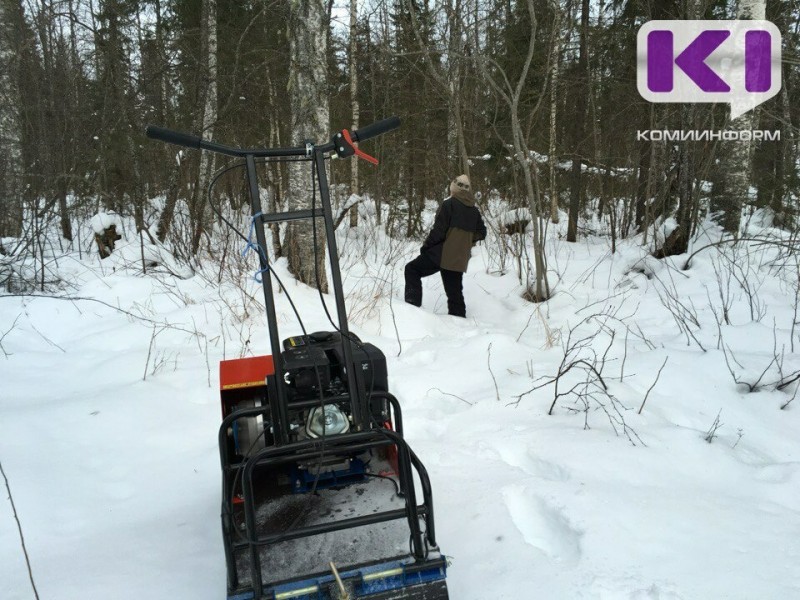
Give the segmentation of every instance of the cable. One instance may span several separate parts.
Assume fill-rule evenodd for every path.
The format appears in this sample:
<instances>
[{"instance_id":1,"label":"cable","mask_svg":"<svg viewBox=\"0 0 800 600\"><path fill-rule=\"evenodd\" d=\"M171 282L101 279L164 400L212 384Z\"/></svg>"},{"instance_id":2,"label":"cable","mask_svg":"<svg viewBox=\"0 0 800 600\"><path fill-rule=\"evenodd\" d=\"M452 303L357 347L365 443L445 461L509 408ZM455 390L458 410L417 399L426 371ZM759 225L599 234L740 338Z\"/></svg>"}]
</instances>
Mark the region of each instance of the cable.
<instances>
[{"instance_id":1,"label":"cable","mask_svg":"<svg viewBox=\"0 0 800 600\"><path fill-rule=\"evenodd\" d=\"M212 200L212 188L221 176L235 168L246 166L246 162L239 162L220 169L214 176L209 184L207 191L207 200L213 211L222 221L242 239L250 245L250 239L246 236L227 220L218 208L214 204ZM306 334L304 324L294 303L290 294L275 271L271 269L269 270L285 294L305 337ZM257 244L256 245L259 249L259 254L263 257L266 263L266 251Z\"/></svg>"},{"instance_id":2,"label":"cable","mask_svg":"<svg viewBox=\"0 0 800 600\"><path fill-rule=\"evenodd\" d=\"M259 212L251 218L251 236L246 236L227 220L213 201L213 187L220 177L234 169L246 166L246 162L241 161L220 169L211 180L207 189L207 200L213 211L225 224L247 243L246 249L255 248L266 267L257 273L262 273L269 270L274 277L285 294L295 315L302 332L306 344L310 344L307 332L302 319L288 291L275 271L269 268L268 256L265 249L257 242L252 242L252 228L255 224L255 220L261 216ZM320 438L322 442L320 453L316 469L316 475L304 509L284 531L288 532L296 525L299 520L307 514L310 506L310 498L315 494L321 473L322 462L324 458L326 440L327 436L324 417L322 423L323 430ZM236 488L242 468L238 468L231 486L231 499L225 510L231 511L236 493ZM315 368L320 398L320 407L324 414L325 409L321 378L318 364ZM253 442L243 457L243 462L248 459L260 438L267 434L266 426ZM252 543L254 541L244 537L236 525L233 513L230 511L229 515L238 537ZM272 350L280 353L280 348ZM258 162L263 163L268 161L264 160Z\"/></svg>"},{"instance_id":3,"label":"cable","mask_svg":"<svg viewBox=\"0 0 800 600\"><path fill-rule=\"evenodd\" d=\"M365 355L369 361L371 378L369 391L367 393L366 399L370 401L374 391L375 377L374 359L367 351L365 347L358 338L342 332L340 328L335 324L331 316L321 290L318 269L318 253L316 223L316 219L312 217L312 226L314 257L315 278L317 285L317 290L325 313L332 327L343 337L356 344ZM316 170L312 167L312 215L316 210L316 182L315 180ZM372 411L371 403L367 403L366 409L367 409L370 419L376 430L381 431L384 426L376 420ZM394 441L387 435L384 436L391 441ZM414 485L412 474L412 480L409 484Z\"/></svg>"},{"instance_id":4,"label":"cable","mask_svg":"<svg viewBox=\"0 0 800 600\"><path fill-rule=\"evenodd\" d=\"M252 233L257 219L261 217L261 212L252 216L250 236L246 236L225 218L213 201L212 189L220 177L234 169L246 166L246 162L238 162L220 169L211 180L208 187L208 202L212 209L226 225L247 243L243 257L249 249L255 249L266 267L257 272L254 278L258 281L257 275L269 270L285 294L300 326L305 343L310 346L310 340L302 319L288 291L275 271L270 269L266 249L252 239ZM364 408L368 411L370 421L379 431L383 425L377 422L373 413L370 400L374 391L375 379L374 359L368 352L358 337L349 333L345 334L333 321L322 293L319 272L319 252L317 242L316 216L312 216L312 225L314 257L314 271L318 294L328 321L341 337L353 343L363 352L370 364L370 387L367 394ZM322 463L324 459L327 434L324 417L325 404L319 364L315 366L321 410L323 416L320 454L317 460L315 477L303 509L285 529L284 533L291 531L299 521L307 515L311 507L311 498L316 492L322 472ZM253 544L258 542L242 534L237 525L232 511L237 487L243 467L243 463L249 459L257 443L267 432L266 426L242 457L242 465L237 469L232 483L230 502L224 506L237 537ZM313 161L311 171L312 197L312 215L316 212L316 161ZM365 473L366 476L389 479L394 485L398 497L403 497L398 482L392 478L372 473ZM355 377L351 367L348 377ZM257 161L262 164L270 161L265 159ZM414 485L413 478L409 485ZM304 159L294 159L299 162ZM279 537L276 542L282 541ZM354 383L358 385L357 379Z\"/></svg>"},{"instance_id":5,"label":"cable","mask_svg":"<svg viewBox=\"0 0 800 600\"><path fill-rule=\"evenodd\" d=\"M371 375L370 388L367 394L367 399L371 399L374 388L375 379L374 360L368 353L358 337L349 334L344 334L341 330L334 322L331 316L321 290L318 268L318 253L317 238L316 219L312 217L312 228L314 255L314 268L318 294L326 316L332 327L343 337L356 344L359 348L367 357L370 363L370 371ZM312 215L316 210L316 182L315 178L316 172L312 167ZM367 406L373 424L377 424L372 414L371 407Z\"/></svg>"},{"instance_id":6,"label":"cable","mask_svg":"<svg viewBox=\"0 0 800 600\"><path fill-rule=\"evenodd\" d=\"M398 482L393 478L389 476L376 473L365 473L366 476L371 477L382 479L385 479L392 482L394 485L396 495L400 498L404 498L404 494L400 490Z\"/></svg>"},{"instance_id":7,"label":"cable","mask_svg":"<svg viewBox=\"0 0 800 600\"><path fill-rule=\"evenodd\" d=\"M374 390L375 378L374 360L369 354L364 346L358 338L342 332L333 321L323 296L321 289L318 270L318 253L316 223L316 219L312 217L312 226L314 257L314 270L318 293L326 315L331 325L340 335L356 344L367 357L370 363L370 371L371 377L370 388L365 399L370 401ZM371 406L371 402L367 402L365 407L368 412L371 421L377 431L382 432L384 426L376 421ZM312 167L312 215L316 210L316 183L315 178L316 170ZM427 534L422 537L425 545L425 556L427 559L428 551ZM395 483L398 497L405 498L399 489L399 484ZM414 485L413 472L410 471L411 479L408 483L410 487ZM388 434L383 434L389 441L394 442ZM402 449L398 447L398 452L402 452ZM409 538L410 543L414 535ZM398 474L398 478L402 475Z\"/></svg>"},{"instance_id":8,"label":"cable","mask_svg":"<svg viewBox=\"0 0 800 600\"><path fill-rule=\"evenodd\" d=\"M240 161L219 169L211 179L207 188L207 202L211 207L213 212L233 231L244 240L248 242L248 238L237 229L232 223L227 220L221 212L214 204L212 200L212 191L213 187L221 176L236 168L246 166L245 161Z\"/></svg>"}]
</instances>

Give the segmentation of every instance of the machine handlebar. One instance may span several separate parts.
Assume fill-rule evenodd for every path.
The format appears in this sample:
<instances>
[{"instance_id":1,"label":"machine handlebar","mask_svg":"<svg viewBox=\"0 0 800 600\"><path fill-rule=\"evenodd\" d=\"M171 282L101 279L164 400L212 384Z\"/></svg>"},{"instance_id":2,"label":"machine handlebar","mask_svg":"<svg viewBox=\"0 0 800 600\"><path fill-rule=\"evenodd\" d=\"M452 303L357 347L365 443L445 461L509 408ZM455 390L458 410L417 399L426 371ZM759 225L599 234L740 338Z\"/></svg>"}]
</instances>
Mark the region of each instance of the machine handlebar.
<instances>
[{"instance_id":1,"label":"machine handlebar","mask_svg":"<svg viewBox=\"0 0 800 600\"><path fill-rule=\"evenodd\" d=\"M352 132L352 139L357 142L366 140L377 136L397 128L400 126L400 119L396 115L373 123Z\"/></svg>"},{"instance_id":2,"label":"machine handlebar","mask_svg":"<svg viewBox=\"0 0 800 600\"><path fill-rule=\"evenodd\" d=\"M147 137L153 139L190 148L207 150L223 154L242 157L250 155L257 157L303 156L308 155L308 148L304 147L264 149L245 149L231 147L205 140L200 137L148 124L145 131ZM363 141L377 136L399 127L400 123L399 117L393 116L370 124L352 133L352 141ZM318 146L317 150L328 152L334 150L334 143L329 143Z\"/></svg>"},{"instance_id":3,"label":"machine handlebar","mask_svg":"<svg viewBox=\"0 0 800 600\"><path fill-rule=\"evenodd\" d=\"M168 129L152 125L147 125L145 132L147 137L153 139L177 145L193 148L200 148L203 142L202 138Z\"/></svg>"}]
</instances>

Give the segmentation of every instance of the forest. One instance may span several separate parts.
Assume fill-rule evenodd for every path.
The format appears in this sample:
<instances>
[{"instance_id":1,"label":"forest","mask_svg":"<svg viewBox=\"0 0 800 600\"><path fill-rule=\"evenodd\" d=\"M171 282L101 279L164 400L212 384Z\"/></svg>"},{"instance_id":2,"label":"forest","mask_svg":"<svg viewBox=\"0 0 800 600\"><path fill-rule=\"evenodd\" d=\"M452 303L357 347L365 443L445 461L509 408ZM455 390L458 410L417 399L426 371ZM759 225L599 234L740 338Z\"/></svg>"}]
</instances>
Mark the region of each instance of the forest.
<instances>
[{"instance_id":1,"label":"forest","mask_svg":"<svg viewBox=\"0 0 800 600\"><path fill-rule=\"evenodd\" d=\"M544 241L549 225L567 218L566 240L600 231L616 240L638 234L656 257L685 253L700 223L709 215L731 236L738 236L742 219L763 208L777 225L793 231L797 226L800 8L796 2L666 1L449 0L444 2L405 0L342 3L267 1L219 3L214 0L4 0L0 8L0 72L3 81L0 108L0 238L15 238L2 244L4 286L47 282L43 265L36 278L10 266L9 255L31 259L40 254L33 232L57 224L64 244L74 241L74 224L104 210L132 220L136 231L188 264L210 248L213 218L205 193L219 160L198 152L182 152L144 138L144 127L152 123L240 147L273 147L327 141L334 132L398 114L404 125L396 134L380 139L371 152L384 158L379 169L353 161L330 164L337 206L352 194L375 205L381 226L393 235L408 238L424 236L421 216L426 201L440 201L457 173L469 174L487 202L492 195L503 198L533 230L529 297L540 300L550 297ZM660 19L731 19L750 9L760 11L782 31L782 89L756 109L731 122L726 104L662 104L645 102L636 89L636 33L645 21ZM263 169L261 184L271 207L304 205L309 191L285 164ZM647 131L724 130L767 132L768 139L734 142L655 139ZM213 193L235 207L246 201L243 180L235 172L221 178ZM273 247L278 256L289 253L290 242L275 227ZM668 238L656 240L655 228L674 218ZM351 209L347 224L357 226L357 210Z\"/></svg>"}]
</instances>

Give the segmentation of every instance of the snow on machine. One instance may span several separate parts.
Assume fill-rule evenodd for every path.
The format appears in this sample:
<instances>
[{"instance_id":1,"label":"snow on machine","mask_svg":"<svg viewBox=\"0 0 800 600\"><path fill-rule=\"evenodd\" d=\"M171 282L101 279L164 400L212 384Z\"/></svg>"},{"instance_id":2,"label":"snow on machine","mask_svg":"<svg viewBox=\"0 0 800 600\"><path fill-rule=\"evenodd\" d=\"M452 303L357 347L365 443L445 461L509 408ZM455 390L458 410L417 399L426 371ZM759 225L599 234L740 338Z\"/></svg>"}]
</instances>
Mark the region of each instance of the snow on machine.
<instances>
[{"instance_id":1,"label":"snow on machine","mask_svg":"<svg viewBox=\"0 0 800 600\"><path fill-rule=\"evenodd\" d=\"M388 391L386 358L376 346L361 341L348 328L325 162L335 153L340 159L355 155L377 163L355 144L399 127L400 118L392 117L352 132L343 129L327 144L306 143L302 148L236 149L152 125L145 132L151 139L235 157L246 172L255 241L239 233L258 254L272 354L220 362L222 423L218 433L222 475L222 530L227 569L227 600L447 600L446 559L439 551L435 535L432 488L423 464L404 440L400 402ZM302 334L280 340L272 287L272 277L285 289L270 268L263 224L311 218L316 242L316 219L323 219L338 325L329 317L333 331L307 333L298 314ZM309 161L315 180L311 209L274 213L262 213L255 163L276 160ZM315 205L318 190L321 207Z\"/></svg>"}]
</instances>

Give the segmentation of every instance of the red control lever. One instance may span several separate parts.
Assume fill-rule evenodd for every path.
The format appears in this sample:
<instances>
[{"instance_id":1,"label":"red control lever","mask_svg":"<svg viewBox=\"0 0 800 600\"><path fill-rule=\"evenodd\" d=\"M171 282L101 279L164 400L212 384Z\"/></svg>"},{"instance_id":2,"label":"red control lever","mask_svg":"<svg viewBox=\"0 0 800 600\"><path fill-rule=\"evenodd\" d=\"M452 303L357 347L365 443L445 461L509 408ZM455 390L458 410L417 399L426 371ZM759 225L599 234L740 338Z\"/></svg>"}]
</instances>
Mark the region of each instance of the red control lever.
<instances>
[{"instance_id":1,"label":"red control lever","mask_svg":"<svg viewBox=\"0 0 800 600\"><path fill-rule=\"evenodd\" d=\"M375 165L379 164L378 159L374 157L367 154L359 149L353 141L348 130L343 128L342 134L346 142L352 147L354 151L356 156L365 160Z\"/></svg>"}]
</instances>

